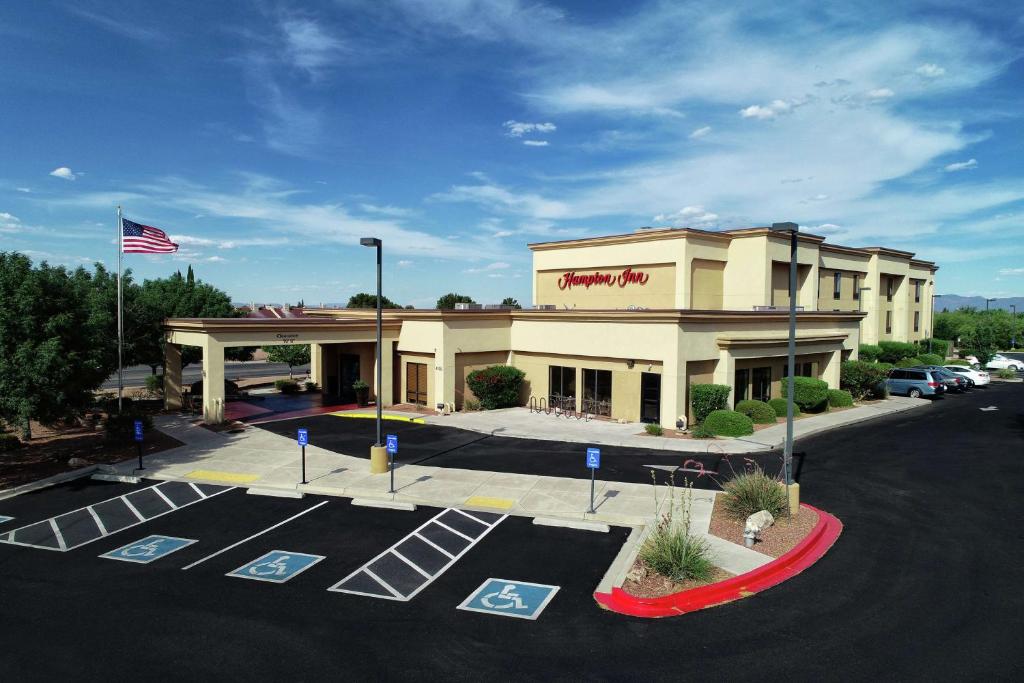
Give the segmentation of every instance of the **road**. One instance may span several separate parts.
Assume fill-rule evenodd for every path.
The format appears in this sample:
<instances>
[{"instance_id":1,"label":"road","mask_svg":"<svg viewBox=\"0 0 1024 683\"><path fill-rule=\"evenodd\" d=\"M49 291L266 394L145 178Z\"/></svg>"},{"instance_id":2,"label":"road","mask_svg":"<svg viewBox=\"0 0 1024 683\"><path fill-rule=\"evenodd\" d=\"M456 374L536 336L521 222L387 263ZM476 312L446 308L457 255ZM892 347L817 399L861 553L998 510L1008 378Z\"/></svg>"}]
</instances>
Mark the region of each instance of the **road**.
<instances>
[{"instance_id":1,"label":"road","mask_svg":"<svg viewBox=\"0 0 1024 683\"><path fill-rule=\"evenodd\" d=\"M225 377L233 380L238 379L287 375L289 371L287 364L271 363L264 361L250 361L248 362L225 362ZM124 382L125 387L139 387L144 386L145 378L152 373L150 366L134 366L123 370ZM201 379L202 373L202 362L184 367L182 372L184 384L190 384ZM102 389L117 389L117 375L115 374L102 385ZM308 373L309 364L293 368L293 373L297 376L304 376Z\"/></svg>"},{"instance_id":2,"label":"road","mask_svg":"<svg viewBox=\"0 0 1024 683\"><path fill-rule=\"evenodd\" d=\"M674 618L648 621L601 611L589 595L625 533L619 528L608 534L538 527L519 517L503 521L408 602L327 591L438 514L429 507L410 512L357 508L344 499L269 499L234 490L139 524L128 512L97 508L108 529L127 522L135 526L66 552L0 544L0 601L5 625L0 680L121 680L131 678L429 680L1017 680L1023 664L1024 598L1017 584L1024 561L1024 536L1017 521L1024 517L1024 384L995 383L988 388L936 400L927 407L801 440L797 448L807 453L799 475L804 501L838 515L846 527L834 547L814 566L779 586L743 600ZM54 544L48 517L127 492L145 516L164 505L162 497L126 486L82 482L0 502L0 515L15 516L0 531L35 522L39 538ZM487 578L558 585L560 590L536 621L456 609ZM283 585L228 577L274 549L326 558ZM150 564L112 561L98 557L151 534L163 534L195 543ZM377 565L387 581L424 582L428 577L394 558ZM88 512L79 510L68 528L68 543L87 543L96 529ZM168 481L167 497L174 500L187 485ZM427 558L401 548L413 565Z\"/></svg>"}]
</instances>

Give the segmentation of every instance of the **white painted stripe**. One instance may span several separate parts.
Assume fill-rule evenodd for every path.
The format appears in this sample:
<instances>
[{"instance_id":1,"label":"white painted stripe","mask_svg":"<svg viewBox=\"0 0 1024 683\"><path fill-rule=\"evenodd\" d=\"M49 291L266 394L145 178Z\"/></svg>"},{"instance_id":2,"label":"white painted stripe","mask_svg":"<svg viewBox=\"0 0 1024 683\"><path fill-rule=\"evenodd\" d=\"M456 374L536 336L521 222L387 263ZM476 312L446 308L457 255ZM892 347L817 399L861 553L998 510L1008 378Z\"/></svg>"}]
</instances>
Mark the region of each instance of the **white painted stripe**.
<instances>
[{"instance_id":1,"label":"white painted stripe","mask_svg":"<svg viewBox=\"0 0 1024 683\"><path fill-rule=\"evenodd\" d=\"M160 489L159 484L155 486L151 489L173 509L178 509L178 506L171 501Z\"/></svg>"},{"instance_id":2,"label":"white painted stripe","mask_svg":"<svg viewBox=\"0 0 1024 683\"><path fill-rule=\"evenodd\" d=\"M56 523L56 518L50 518L49 523L56 538L60 547L61 551L66 551L68 548L64 538L60 531L58 526Z\"/></svg>"},{"instance_id":3,"label":"white painted stripe","mask_svg":"<svg viewBox=\"0 0 1024 683\"><path fill-rule=\"evenodd\" d=\"M189 486L193 488L200 497L202 499L208 498L199 487L195 483L191 482L187 482Z\"/></svg>"},{"instance_id":4,"label":"white painted stripe","mask_svg":"<svg viewBox=\"0 0 1024 683\"><path fill-rule=\"evenodd\" d=\"M459 509L454 509L454 511L471 520L485 527L490 527L492 525L465 512Z\"/></svg>"},{"instance_id":5,"label":"white painted stripe","mask_svg":"<svg viewBox=\"0 0 1024 683\"><path fill-rule=\"evenodd\" d=\"M463 538L468 541L472 541L477 540L449 526L438 520L434 520L434 524L440 526L453 533Z\"/></svg>"},{"instance_id":6,"label":"white painted stripe","mask_svg":"<svg viewBox=\"0 0 1024 683\"><path fill-rule=\"evenodd\" d=\"M120 498L134 515L137 517L140 522L145 521L146 518L141 514L127 498L126 496L121 496Z\"/></svg>"},{"instance_id":7,"label":"white painted stripe","mask_svg":"<svg viewBox=\"0 0 1024 683\"><path fill-rule=\"evenodd\" d=\"M322 502L312 506L301 512L235 543L190 564L182 568L182 570L187 570L234 548L300 517L328 503L330 501L322 501Z\"/></svg>"},{"instance_id":8,"label":"white painted stripe","mask_svg":"<svg viewBox=\"0 0 1024 683\"><path fill-rule=\"evenodd\" d=\"M400 553L397 549L394 549L390 552L415 570L425 578L429 579L433 577L430 574Z\"/></svg>"},{"instance_id":9,"label":"white painted stripe","mask_svg":"<svg viewBox=\"0 0 1024 683\"><path fill-rule=\"evenodd\" d=\"M393 599L401 601L409 601L428 586L439 578L456 562L471 549L502 521L507 518L507 514L500 517L496 522L485 529L482 534L475 539L469 539L462 534L456 533L470 541L466 546L455 555L451 554L425 538L420 532L431 524L439 525L453 532L455 531L437 521L439 517L450 510L445 509L393 545L376 556L359 568L328 589L328 591L362 595L387 599ZM416 537L434 547L450 558L446 564L440 568L434 576L425 581L407 596L391 598L386 596L372 595L360 591L345 589L342 585L363 571L380 582L380 580L367 568L389 553L398 555L402 560L406 559L394 550L411 537Z\"/></svg>"},{"instance_id":10,"label":"white painted stripe","mask_svg":"<svg viewBox=\"0 0 1024 683\"><path fill-rule=\"evenodd\" d=\"M91 506L86 508L90 513L102 535L104 536L109 535L109 533L106 528L99 516Z\"/></svg>"},{"instance_id":11,"label":"white painted stripe","mask_svg":"<svg viewBox=\"0 0 1024 683\"><path fill-rule=\"evenodd\" d=\"M394 597L400 600L404 600L403 596L395 589L369 569L365 567L362 571L380 584L384 588L390 592Z\"/></svg>"},{"instance_id":12,"label":"white painted stripe","mask_svg":"<svg viewBox=\"0 0 1024 683\"><path fill-rule=\"evenodd\" d=\"M419 539L425 542L434 548L448 557L454 559L455 556L443 548L418 533L412 534Z\"/></svg>"}]
</instances>

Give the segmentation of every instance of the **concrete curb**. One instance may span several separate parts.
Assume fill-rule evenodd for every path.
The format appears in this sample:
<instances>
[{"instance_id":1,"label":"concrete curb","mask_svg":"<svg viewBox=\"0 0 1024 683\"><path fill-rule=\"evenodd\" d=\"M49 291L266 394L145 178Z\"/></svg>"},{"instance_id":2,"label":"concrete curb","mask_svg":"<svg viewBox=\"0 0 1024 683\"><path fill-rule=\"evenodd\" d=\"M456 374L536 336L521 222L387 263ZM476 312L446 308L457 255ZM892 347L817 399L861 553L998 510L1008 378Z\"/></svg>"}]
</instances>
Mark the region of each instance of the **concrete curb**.
<instances>
[{"instance_id":1,"label":"concrete curb","mask_svg":"<svg viewBox=\"0 0 1024 683\"><path fill-rule=\"evenodd\" d=\"M351 498L351 504L356 506L397 510L406 511L414 511L418 508L415 504L396 501L361 498Z\"/></svg>"},{"instance_id":2,"label":"concrete curb","mask_svg":"<svg viewBox=\"0 0 1024 683\"><path fill-rule=\"evenodd\" d=\"M843 524L832 515L805 504L801 505L818 515L818 522L809 535L788 553L757 569L724 581L657 598L638 598L615 586L608 592L594 592L595 600L604 608L624 615L652 618L673 616L723 604L753 595L795 576L818 561L832 546L842 532Z\"/></svg>"},{"instance_id":3,"label":"concrete curb","mask_svg":"<svg viewBox=\"0 0 1024 683\"><path fill-rule=\"evenodd\" d=\"M533 525L566 528L603 533L610 533L610 526L607 524L591 522L569 520L546 517L533 517Z\"/></svg>"},{"instance_id":4,"label":"concrete curb","mask_svg":"<svg viewBox=\"0 0 1024 683\"><path fill-rule=\"evenodd\" d=\"M55 475L9 489L0 492L0 500L5 500L22 494L80 478L88 476L97 470L97 465L88 465L88 466Z\"/></svg>"},{"instance_id":5,"label":"concrete curb","mask_svg":"<svg viewBox=\"0 0 1024 683\"><path fill-rule=\"evenodd\" d=\"M295 490L283 488L250 487L246 491L247 495L252 495L272 497L296 499L301 499L305 497L305 493Z\"/></svg>"},{"instance_id":6,"label":"concrete curb","mask_svg":"<svg viewBox=\"0 0 1024 683\"><path fill-rule=\"evenodd\" d=\"M102 481L113 482L138 484L142 479L142 477L131 475L124 475L105 473L92 473L91 479L98 481Z\"/></svg>"}]
</instances>

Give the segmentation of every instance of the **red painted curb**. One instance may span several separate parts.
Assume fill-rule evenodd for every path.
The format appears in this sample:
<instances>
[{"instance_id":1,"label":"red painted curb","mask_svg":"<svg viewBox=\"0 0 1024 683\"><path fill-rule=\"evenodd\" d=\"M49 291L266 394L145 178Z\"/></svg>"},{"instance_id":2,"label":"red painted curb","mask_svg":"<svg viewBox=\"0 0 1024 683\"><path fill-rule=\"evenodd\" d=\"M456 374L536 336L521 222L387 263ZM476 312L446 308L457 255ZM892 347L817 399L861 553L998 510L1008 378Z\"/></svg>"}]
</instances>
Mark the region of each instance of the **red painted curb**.
<instances>
[{"instance_id":1,"label":"red painted curb","mask_svg":"<svg viewBox=\"0 0 1024 683\"><path fill-rule=\"evenodd\" d=\"M595 593L594 597L599 604L607 609L624 615L654 618L678 615L722 604L750 596L791 578L813 564L828 551L842 532L843 524L833 515L806 504L800 504L818 515L818 521L808 536L786 554L759 568L724 581L656 598L638 598L615 586L610 593Z\"/></svg>"}]
</instances>

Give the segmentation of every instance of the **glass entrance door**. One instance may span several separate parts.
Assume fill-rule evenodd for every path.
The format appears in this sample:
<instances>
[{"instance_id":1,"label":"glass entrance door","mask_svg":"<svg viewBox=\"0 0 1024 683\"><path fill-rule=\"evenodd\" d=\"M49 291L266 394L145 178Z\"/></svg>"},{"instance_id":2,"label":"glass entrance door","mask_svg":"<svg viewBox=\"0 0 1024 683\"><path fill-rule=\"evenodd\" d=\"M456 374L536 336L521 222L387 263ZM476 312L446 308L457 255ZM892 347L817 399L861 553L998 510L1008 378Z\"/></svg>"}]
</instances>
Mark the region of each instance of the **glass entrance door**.
<instances>
[{"instance_id":1,"label":"glass entrance door","mask_svg":"<svg viewBox=\"0 0 1024 683\"><path fill-rule=\"evenodd\" d=\"M771 367L759 367L752 370L752 398L756 400L767 402L771 399Z\"/></svg>"},{"instance_id":2,"label":"glass entrance door","mask_svg":"<svg viewBox=\"0 0 1024 683\"><path fill-rule=\"evenodd\" d=\"M352 386L354 382L360 379L360 359L358 355L352 354L339 354L339 367L338 376L340 377L339 396L342 403L350 403L355 401L356 397L356 393Z\"/></svg>"},{"instance_id":3,"label":"glass entrance door","mask_svg":"<svg viewBox=\"0 0 1024 683\"><path fill-rule=\"evenodd\" d=\"M749 369L741 369L735 371L735 378L733 394L734 398L733 406L740 401L748 399L748 395L750 380L750 373Z\"/></svg>"},{"instance_id":4,"label":"glass entrance door","mask_svg":"<svg viewBox=\"0 0 1024 683\"><path fill-rule=\"evenodd\" d=\"M598 370L583 368L583 412L601 416L611 417L612 388L612 375L610 370Z\"/></svg>"},{"instance_id":5,"label":"glass entrance door","mask_svg":"<svg viewBox=\"0 0 1024 683\"><path fill-rule=\"evenodd\" d=\"M640 416L641 422L650 423L658 423L660 420L660 409L661 375L654 373L641 373L641 403Z\"/></svg>"}]
</instances>

